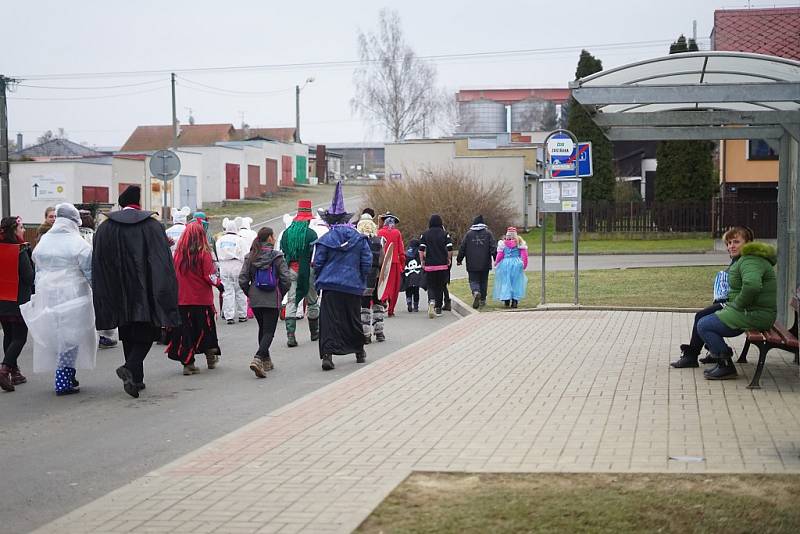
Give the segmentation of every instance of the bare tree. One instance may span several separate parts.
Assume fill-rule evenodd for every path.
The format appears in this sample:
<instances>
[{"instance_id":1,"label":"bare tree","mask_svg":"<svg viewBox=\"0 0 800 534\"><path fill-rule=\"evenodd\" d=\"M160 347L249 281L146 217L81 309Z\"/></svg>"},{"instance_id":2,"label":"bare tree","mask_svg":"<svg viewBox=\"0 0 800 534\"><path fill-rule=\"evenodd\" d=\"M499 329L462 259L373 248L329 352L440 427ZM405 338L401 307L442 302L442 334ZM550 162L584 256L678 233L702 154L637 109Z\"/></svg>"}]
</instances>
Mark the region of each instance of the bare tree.
<instances>
[{"instance_id":1,"label":"bare tree","mask_svg":"<svg viewBox=\"0 0 800 534\"><path fill-rule=\"evenodd\" d=\"M355 96L351 101L352 108L365 119L374 121L384 127L395 142L413 134L426 135L436 122L441 103L441 94L436 87L436 71L433 66L419 59L405 40L398 12L384 8L379 14L379 29L377 33L366 33L359 31L358 38L359 54L361 63L354 73Z\"/></svg>"}]
</instances>

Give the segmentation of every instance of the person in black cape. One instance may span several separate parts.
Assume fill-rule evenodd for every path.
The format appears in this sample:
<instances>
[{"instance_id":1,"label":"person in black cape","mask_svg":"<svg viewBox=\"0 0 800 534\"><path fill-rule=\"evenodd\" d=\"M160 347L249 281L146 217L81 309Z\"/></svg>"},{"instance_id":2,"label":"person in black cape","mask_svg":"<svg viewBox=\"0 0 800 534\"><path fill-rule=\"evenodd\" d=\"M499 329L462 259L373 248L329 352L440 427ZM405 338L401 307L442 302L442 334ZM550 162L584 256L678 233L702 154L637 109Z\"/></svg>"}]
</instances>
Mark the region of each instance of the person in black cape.
<instances>
[{"instance_id":1,"label":"person in black cape","mask_svg":"<svg viewBox=\"0 0 800 534\"><path fill-rule=\"evenodd\" d=\"M126 363L116 370L126 393L137 399L144 386L143 362L154 342L159 338L162 327L171 328L180 325L178 306L178 287L168 241L163 226L153 217L154 213L140 209L141 188L137 186L130 186L118 197L121 210L110 213L107 220L98 227L93 240L93 298L98 331L118 328Z\"/></svg>"}]
</instances>

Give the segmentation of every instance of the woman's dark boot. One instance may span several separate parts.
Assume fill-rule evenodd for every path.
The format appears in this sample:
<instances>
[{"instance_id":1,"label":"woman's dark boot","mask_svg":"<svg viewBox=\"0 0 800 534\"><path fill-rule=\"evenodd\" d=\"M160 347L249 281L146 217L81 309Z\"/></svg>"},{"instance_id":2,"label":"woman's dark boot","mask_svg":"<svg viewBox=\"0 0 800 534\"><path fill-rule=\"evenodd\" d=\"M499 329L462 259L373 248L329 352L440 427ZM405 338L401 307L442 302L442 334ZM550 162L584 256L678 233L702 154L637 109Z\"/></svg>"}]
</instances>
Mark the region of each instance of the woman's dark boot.
<instances>
[{"instance_id":1,"label":"woman's dark boot","mask_svg":"<svg viewBox=\"0 0 800 534\"><path fill-rule=\"evenodd\" d=\"M325 371L331 370L335 368L335 367L332 360L332 355L328 354L322 356L322 369Z\"/></svg>"},{"instance_id":2,"label":"woman's dark boot","mask_svg":"<svg viewBox=\"0 0 800 534\"><path fill-rule=\"evenodd\" d=\"M511 300L504 300L504 307L509 309Z\"/></svg>"},{"instance_id":3,"label":"woman's dark boot","mask_svg":"<svg viewBox=\"0 0 800 534\"><path fill-rule=\"evenodd\" d=\"M19 367L14 367L10 369L12 383L16 386L27 382L27 378L21 373Z\"/></svg>"},{"instance_id":4,"label":"woman's dark boot","mask_svg":"<svg viewBox=\"0 0 800 534\"><path fill-rule=\"evenodd\" d=\"M738 374L737 372L731 356L725 355L720 358L717 366L708 372L704 373L704 377L708 380L723 380L736 378Z\"/></svg>"},{"instance_id":5,"label":"woman's dark boot","mask_svg":"<svg viewBox=\"0 0 800 534\"><path fill-rule=\"evenodd\" d=\"M690 346L685 344L680 345L681 351L681 356L677 361L671 362L671 366L675 368L695 368L699 367L697 354L691 354Z\"/></svg>"},{"instance_id":6,"label":"woman's dark boot","mask_svg":"<svg viewBox=\"0 0 800 534\"><path fill-rule=\"evenodd\" d=\"M518 308L518 301L513 299L512 298L511 304L511 308L516 309Z\"/></svg>"},{"instance_id":7,"label":"woman's dark boot","mask_svg":"<svg viewBox=\"0 0 800 534\"><path fill-rule=\"evenodd\" d=\"M16 390L12 381L11 368L3 363L0 367L0 388L5 391L12 392Z\"/></svg>"},{"instance_id":8,"label":"woman's dark boot","mask_svg":"<svg viewBox=\"0 0 800 534\"><path fill-rule=\"evenodd\" d=\"M406 300L407 306L407 310L410 314L412 312L413 308L413 301L412 297L407 297Z\"/></svg>"}]
</instances>

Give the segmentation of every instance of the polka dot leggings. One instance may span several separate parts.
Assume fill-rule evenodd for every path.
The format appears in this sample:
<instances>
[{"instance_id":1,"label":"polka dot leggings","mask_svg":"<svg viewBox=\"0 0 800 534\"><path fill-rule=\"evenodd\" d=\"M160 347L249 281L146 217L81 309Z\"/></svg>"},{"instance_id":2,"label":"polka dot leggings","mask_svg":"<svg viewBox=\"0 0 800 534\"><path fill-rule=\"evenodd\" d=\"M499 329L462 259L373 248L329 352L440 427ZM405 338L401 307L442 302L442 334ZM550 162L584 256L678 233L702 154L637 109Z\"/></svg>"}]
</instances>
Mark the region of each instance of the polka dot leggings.
<instances>
[{"instance_id":1,"label":"polka dot leggings","mask_svg":"<svg viewBox=\"0 0 800 534\"><path fill-rule=\"evenodd\" d=\"M76 376L76 370L74 366L77 358L78 350L76 346L63 352L58 355L57 366L55 373L55 391L59 393L68 391L74 388L73 384Z\"/></svg>"}]
</instances>

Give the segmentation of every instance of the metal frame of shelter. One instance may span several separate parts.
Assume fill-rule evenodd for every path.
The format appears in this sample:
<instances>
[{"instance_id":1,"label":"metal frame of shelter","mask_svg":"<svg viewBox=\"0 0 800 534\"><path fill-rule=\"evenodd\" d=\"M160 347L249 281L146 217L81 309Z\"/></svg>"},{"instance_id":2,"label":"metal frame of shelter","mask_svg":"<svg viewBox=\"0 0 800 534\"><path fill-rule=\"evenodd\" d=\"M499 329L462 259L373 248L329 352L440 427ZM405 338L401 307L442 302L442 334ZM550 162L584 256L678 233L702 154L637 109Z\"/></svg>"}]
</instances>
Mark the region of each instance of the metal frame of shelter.
<instances>
[{"instance_id":1,"label":"metal frame of shelter","mask_svg":"<svg viewBox=\"0 0 800 534\"><path fill-rule=\"evenodd\" d=\"M798 227L800 223L800 62L772 56L734 52L707 51L676 54L633 63L605 71L571 82L572 95L611 141L636 140L697 140L764 139L772 145L779 145L778 216L778 317L785 322L789 296L800 282L800 247Z\"/></svg>"}]
</instances>

